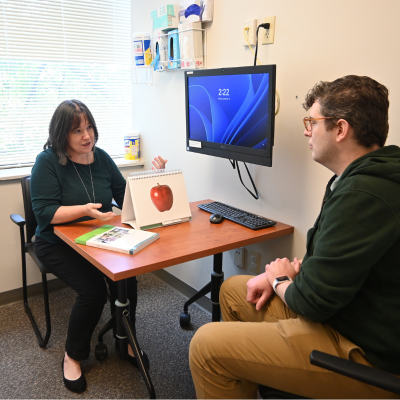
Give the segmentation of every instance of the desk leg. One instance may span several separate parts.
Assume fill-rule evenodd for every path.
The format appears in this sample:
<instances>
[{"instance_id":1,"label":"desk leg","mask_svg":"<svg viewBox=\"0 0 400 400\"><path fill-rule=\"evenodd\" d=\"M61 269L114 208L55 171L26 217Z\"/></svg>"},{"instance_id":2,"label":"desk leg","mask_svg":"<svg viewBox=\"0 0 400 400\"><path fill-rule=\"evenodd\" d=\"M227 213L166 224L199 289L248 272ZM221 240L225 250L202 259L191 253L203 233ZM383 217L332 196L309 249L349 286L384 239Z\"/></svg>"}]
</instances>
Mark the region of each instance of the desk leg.
<instances>
[{"instance_id":1,"label":"desk leg","mask_svg":"<svg viewBox=\"0 0 400 400\"><path fill-rule=\"evenodd\" d=\"M220 321L220 315L219 294L220 288L222 284L224 275L222 271L222 265L223 253L218 253L213 256L213 270L211 274L211 281L201 289L187 301L184 305L184 312L180 316L180 324L181 328L186 329L190 327L190 314L188 313L188 309L189 305L196 301L207 294L211 292L212 312L212 321L216 322Z\"/></svg>"},{"instance_id":2,"label":"desk leg","mask_svg":"<svg viewBox=\"0 0 400 400\"><path fill-rule=\"evenodd\" d=\"M224 275L222 271L222 265L223 253L219 253L214 255L213 264L213 270L211 274L211 291L212 313L212 322L219 322L221 318L220 313L220 309L219 296L220 288L223 282Z\"/></svg>"},{"instance_id":3,"label":"desk leg","mask_svg":"<svg viewBox=\"0 0 400 400\"><path fill-rule=\"evenodd\" d=\"M126 280L118 281L118 287L117 298L115 302L116 310L116 336L119 340L119 350L120 358L127 361L128 351L128 343L125 329L122 321L123 319L123 314L125 311L129 311L129 301L127 298L127 285Z\"/></svg>"},{"instance_id":4,"label":"desk leg","mask_svg":"<svg viewBox=\"0 0 400 400\"><path fill-rule=\"evenodd\" d=\"M148 390L151 399L155 399L156 397L154 388L142 359L142 353L136 338L134 329L129 318L129 301L127 298L127 287L126 280L118 281L118 298L115 303L116 305L116 335L119 339L119 348L120 358L126 360L128 356L128 341L131 346L134 354L138 362L139 368Z\"/></svg>"}]
</instances>

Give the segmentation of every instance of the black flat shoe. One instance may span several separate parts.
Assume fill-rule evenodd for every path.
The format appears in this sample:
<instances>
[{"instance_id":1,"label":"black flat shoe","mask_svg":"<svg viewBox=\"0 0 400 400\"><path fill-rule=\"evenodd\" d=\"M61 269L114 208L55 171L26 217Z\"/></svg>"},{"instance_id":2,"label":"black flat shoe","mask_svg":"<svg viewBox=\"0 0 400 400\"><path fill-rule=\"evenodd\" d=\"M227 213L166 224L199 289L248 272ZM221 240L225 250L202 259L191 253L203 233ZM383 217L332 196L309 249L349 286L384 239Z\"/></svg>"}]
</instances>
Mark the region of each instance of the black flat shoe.
<instances>
[{"instance_id":1,"label":"black flat shoe","mask_svg":"<svg viewBox=\"0 0 400 400\"><path fill-rule=\"evenodd\" d=\"M66 388L73 392L77 393L81 393L85 391L86 389L86 380L83 371L80 377L76 380L69 380L65 378L64 373L64 362L65 354L62 360L62 365L63 381Z\"/></svg>"},{"instance_id":2,"label":"black flat shoe","mask_svg":"<svg viewBox=\"0 0 400 400\"><path fill-rule=\"evenodd\" d=\"M128 354L128 360L130 364L136 368L140 368L139 367L136 357L132 356ZM149 360L147 355L144 351L140 351L142 352L142 358L144 366L148 369L149 367ZM115 347L118 351L119 349L119 341L120 340L116 339L115 343Z\"/></svg>"},{"instance_id":3,"label":"black flat shoe","mask_svg":"<svg viewBox=\"0 0 400 400\"><path fill-rule=\"evenodd\" d=\"M138 362L136 358L137 357L131 356L128 353L128 360L130 364L136 368L139 368ZM149 367L149 360L147 355L143 350L142 353L142 357L143 363L147 370Z\"/></svg>"}]
</instances>

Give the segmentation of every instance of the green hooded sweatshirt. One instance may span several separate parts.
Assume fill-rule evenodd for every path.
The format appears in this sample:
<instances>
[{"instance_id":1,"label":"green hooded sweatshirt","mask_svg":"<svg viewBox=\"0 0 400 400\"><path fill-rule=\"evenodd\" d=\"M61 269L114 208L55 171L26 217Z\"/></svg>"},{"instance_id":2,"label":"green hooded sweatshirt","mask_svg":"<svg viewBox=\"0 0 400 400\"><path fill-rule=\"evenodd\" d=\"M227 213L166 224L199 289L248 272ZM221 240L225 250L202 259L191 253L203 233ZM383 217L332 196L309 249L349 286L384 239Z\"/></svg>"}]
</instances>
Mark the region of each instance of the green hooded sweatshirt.
<instances>
[{"instance_id":1,"label":"green hooded sweatshirt","mask_svg":"<svg viewBox=\"0 0 400 400\"><path fill-rule=\"evenodd\" d=\"M291 310L310 320L327 324L362 349L370 363L379 368L400 375L400 199L400 148L392 145L384 147L360 157L349 165L343 173L334 190L329 189L336 175L328 183L321 212L314 226L307 234L307 250L300 272L286 290L285 299Z\"/></svg>"}]
</instances>

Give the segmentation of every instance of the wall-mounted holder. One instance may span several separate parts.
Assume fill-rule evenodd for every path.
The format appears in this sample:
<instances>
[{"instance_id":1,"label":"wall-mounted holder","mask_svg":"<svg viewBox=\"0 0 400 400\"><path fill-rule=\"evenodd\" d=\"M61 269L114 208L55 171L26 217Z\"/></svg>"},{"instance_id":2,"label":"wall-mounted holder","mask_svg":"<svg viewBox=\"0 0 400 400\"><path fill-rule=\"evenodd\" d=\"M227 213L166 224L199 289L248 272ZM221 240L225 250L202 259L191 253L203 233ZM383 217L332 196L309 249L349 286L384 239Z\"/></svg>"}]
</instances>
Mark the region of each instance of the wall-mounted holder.
<instances>
[{"instance_id":1,"label":"wall-mounted holder","mask_svg":"<svg viewBox=\"0 0 400 400\"><path fill-rule=\"evenodd\" d=\"M139 66L141 67L132 66L131 71L131 80L132 84L143 84L152 85L153 81L152 66Z\"/></svg>"},{"instance_id":2,"label":"wall-mounted holder","mask_svg":"<svg viewBox=\"0 0 400 400\"><path fill-rule=\"evenodd\" d=\"M207 69L206 34L206 30L199 28L189 28L183 29L181 24L178 28L178 32L173 31L163 34L152 35L152 43L153 61L152 65L155 72L160 72L182 70ZM179 49L177 52L177 38L179 42ZM199 21L198 26L202 26Z\"/></svg>"},{"instance_id":3,"label":"wall-mounted holder","mask_svg":"<svg viewBox=\"0 0 400 400\"><path fill-rule=\"evenodd\" d=\"M194 28L182 29L181 26L177 33L180 45L179 48L179 56L174 58L174 54L169 54L174 47L170 45L168 49L169 39L173 37L166 32L162 34L158 33L151 37L151 45L153 61L151 66L132 66L132 84L142 84L153 85L153 71L158 72L172 72L170 71L205 69L207 68L207 53L206 49L207 45L206 34L206 30L199 28ZM170 66L175 66L175 68L170 68ZM172 61L170 58L172 55Z\"/></svg>"}]
</instances>

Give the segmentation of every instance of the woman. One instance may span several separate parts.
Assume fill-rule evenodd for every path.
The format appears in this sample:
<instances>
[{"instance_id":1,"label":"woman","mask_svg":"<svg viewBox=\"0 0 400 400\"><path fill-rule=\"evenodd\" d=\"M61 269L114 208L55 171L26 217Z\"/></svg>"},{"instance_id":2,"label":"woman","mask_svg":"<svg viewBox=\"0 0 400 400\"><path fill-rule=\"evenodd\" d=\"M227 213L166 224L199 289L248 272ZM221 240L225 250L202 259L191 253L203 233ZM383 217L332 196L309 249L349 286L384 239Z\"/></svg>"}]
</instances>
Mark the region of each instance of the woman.
<instances>
[{"instance_id":1,"label":"woman","mask_svg":"<svg viewBox=\"0 0 400 400\"><path fill-rule=\"evenodd\" d=\"M66 345L66 350L62 363L64 385L73 392L80 393L86 389L86 381L79 362L89 357L91 336L100 318L107 299L107 283L112 297L111 302L116 300L117 285L53 233L53 225L82 221L95 218L104 222L115 216L111 206L112 198L122 208L126 182L113 160L105 151L95 147L98 137L97 127L90 110L79 100L63 101L54 112L49 128L49 136L43 151L37 157L31 176L31 195L33 208L38 224L36 232L36 251L40 260L48 270L75 290L78 295L70 316ZM130 304L130 316L133 326L135 323L135 314L137 299L137 281L135 277L128 279L127 285ZM166 161L157 156L153 161L154 169L165 168ZM129 360L133 366L137 366L131 347L129 347ZM144 360L148 363L147 357L144 353Z\"/></svg>"}]
</instances>

